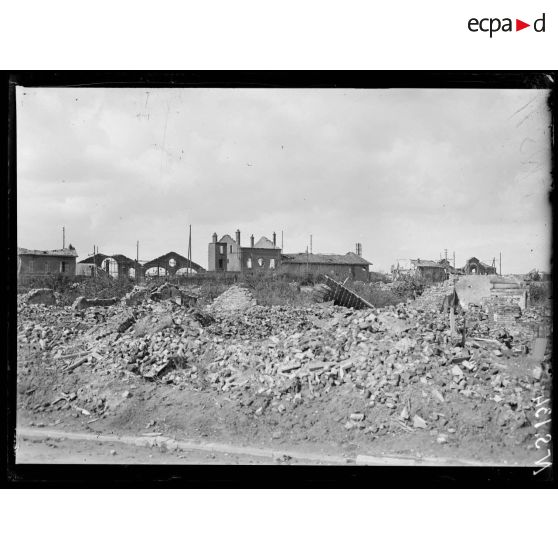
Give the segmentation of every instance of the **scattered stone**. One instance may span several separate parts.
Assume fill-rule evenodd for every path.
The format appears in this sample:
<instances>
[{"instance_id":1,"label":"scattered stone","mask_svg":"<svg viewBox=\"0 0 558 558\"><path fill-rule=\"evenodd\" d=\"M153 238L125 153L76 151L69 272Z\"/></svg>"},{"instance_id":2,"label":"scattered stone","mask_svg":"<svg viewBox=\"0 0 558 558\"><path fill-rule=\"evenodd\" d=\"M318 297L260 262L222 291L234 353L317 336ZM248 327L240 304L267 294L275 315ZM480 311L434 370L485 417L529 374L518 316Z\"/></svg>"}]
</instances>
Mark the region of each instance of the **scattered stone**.
<instances>
[{"instance_id":1,"label":"scattered stone","mask_svg":"<svg viewBox=\"0 0 558 558\"><path fill-rule=\"evenodd\" d=\"M56 305L56 298L53 289L43 288L35 289L28 292L25 296L25 300L27 304L33 304Z\"/></svg>"},{"instance_id":2,"label":"scattered stone","mask_svg":"<svg viewBox=\"0 0 558 558\"><path fill-rule=\"evenodd\" d=\"M447 416L460 429L485 428L484 437L501 407L510 407L513 416L499 430L499 437L505 440L521 413L533 416L534 400L546 390L544 370L549 369L551 346L538 369L526 368L523 375L515 373L515 359L525 358L522 347L530 347L538 334L532 325L541 319L539 311L527 307L513 329L494 328L482 308L467 310L467 336L464 347L457 347L449 335L447 315L409 304L392 307L356 310L335 306L257 306L249 289L235 286L218 298L207 312L177 304L174 297L153 301L148 290L137 295L133 310L126 304L92 307L76 304L82 309L26 303L25 295L18 295L17 343L22 355L32 354L30 369L39 377L52 373L52 362L58 366L56 374L65 374L83 358L82 367L68 385L59 384L49 401L60 395L61 389L74 394L58 400L56 410L81 413L86 407L94 417L103 416L108 404L96 396L84 397L87 386L80 384L89 372L109 385L115 377L129 383L116 392L114 405L132 395L130 383L150 380L154 391L160 382L179 389L213 392L218 406L236 406L252 418L274 410L270 417L283 427L284 415L295 423L297 414L309 421L308 401L336 401L338 395L350 401L345 410L335 409L335 429L363 430L368 434L384 436L397 421L409 428L428 428L427 423L415 410L438 428L446 428L448 419L433 418L441 404L456 410ZM23 395L28 409L40 414L49 410L38 398L36 391ZM374 409L372 427L363 412L350 413L350 408ZM462 421L459 415L464 404L476 417ZM496 346L509 366L497 362ZM456 328L463 326L457 313ZM129 386L128 397L121 392ZM130 324L131 314L137 320Z\"/></svg>"}]
</instances>

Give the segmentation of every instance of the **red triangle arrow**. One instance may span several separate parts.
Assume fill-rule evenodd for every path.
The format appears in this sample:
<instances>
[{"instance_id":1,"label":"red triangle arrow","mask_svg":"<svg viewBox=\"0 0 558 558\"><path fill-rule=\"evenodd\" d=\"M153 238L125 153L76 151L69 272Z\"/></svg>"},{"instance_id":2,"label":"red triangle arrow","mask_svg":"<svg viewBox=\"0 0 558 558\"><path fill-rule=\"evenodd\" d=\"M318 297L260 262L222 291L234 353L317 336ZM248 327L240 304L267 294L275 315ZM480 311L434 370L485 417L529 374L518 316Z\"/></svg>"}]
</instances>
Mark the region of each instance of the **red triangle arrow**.
<instances>
[{"instance_id":1,"label":"red triangle arrow","mask_svg":"<svg viewBox=\"0 0 558 558\"><path fill-rule=\"evenodd\" d=\"M531 25L522 21L523 20L516 19L516 31L519 31L526 28L530 26Z\"/></svg>"}]
</instances>

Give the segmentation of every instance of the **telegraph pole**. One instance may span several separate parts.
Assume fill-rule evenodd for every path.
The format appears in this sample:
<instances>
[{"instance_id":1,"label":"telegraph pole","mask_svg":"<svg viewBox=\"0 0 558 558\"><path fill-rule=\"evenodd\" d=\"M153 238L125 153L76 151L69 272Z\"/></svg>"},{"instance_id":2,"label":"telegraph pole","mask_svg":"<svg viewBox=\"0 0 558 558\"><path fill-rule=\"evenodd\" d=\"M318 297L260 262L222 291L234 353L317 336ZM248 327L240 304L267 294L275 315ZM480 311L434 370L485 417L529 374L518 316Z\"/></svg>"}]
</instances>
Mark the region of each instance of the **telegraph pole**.
<instances>
[{"instance_id":1,"label":"telegraph pole","mask_svg":"<svg viewBox=\"0 0 558 558\"><path fill-rule=\"evenodd\" d=\"M310 234L310 254L314 253L313 252L312 243L312 234Z\"/></svg>"},{"instance_id":2,"label":"telegraph pole","mask_svg":"<svg viewBox=\"0 0 558 558\"><path fill-rule=\"evenodd\" d=\"M189 235L188 254L188 277L190 277L191 273L191 259L192 255L191 252L192 248L191 247L191 225L189 225Z\"/></svg>"},{"instance_id":3,"label":"telegraph pole","mask_svg":"<svg viewBox=\"0 0 558 558\"><path fill-rule=\"evenodd\" d=\"M283 229L281 232L281 251L283 251Z\"/></svg>"},{"instance_id":4,"label":"telegraph pole","mask_svg":"<svg viewBox=\"0 0 558 558\"><path fill-rule=\"evenodd\" d=\"M65 228L63 225L62 229L63 235L63 249L65 249Z\"/></svg>"},{"instance_id":5,"label":"telegraph pole","mask_svg":"<svg viewBox=\"0 0 558 558\"><path fill-rule=\"evenodd\" d=\"M501 264L502 259L501 252L499 254L499 274L502 275Z\"/></svg>"}]
</instances>

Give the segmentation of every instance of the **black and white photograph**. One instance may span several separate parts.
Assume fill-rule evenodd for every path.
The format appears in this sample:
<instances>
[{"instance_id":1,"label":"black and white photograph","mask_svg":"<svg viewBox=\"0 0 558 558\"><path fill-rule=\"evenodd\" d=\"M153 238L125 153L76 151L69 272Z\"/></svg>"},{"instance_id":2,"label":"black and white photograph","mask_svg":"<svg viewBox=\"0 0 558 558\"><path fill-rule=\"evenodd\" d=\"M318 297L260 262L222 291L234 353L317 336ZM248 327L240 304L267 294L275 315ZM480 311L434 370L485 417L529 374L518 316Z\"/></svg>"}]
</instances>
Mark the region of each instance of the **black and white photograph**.
<instances>
[{"instance_id":1,"label":"black and white photograph","mask_svg":"<svg viewBox=\"0 0 558 558\"><path fill-rule=\"evenodd\" d=\"M550 87L427 86L420 87L279 86L96 86L16 85L15 95L17 202L17 276L15 465L203 465L342 466L359 470L380 467L532 467L536 478L552 470L552 322L551 239L552 131Z\"/></svg>"}]
</instances>

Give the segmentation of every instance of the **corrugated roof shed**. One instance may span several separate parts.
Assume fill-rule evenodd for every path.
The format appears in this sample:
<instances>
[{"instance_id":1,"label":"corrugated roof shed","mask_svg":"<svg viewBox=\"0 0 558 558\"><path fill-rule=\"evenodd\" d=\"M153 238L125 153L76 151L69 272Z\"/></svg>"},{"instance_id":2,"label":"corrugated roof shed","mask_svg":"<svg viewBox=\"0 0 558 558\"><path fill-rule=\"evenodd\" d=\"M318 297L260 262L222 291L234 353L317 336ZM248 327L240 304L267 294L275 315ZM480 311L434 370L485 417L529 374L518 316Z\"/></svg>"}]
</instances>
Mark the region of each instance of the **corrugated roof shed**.
<instances>
[{"instance_id":1,"label":"corrugated roof shed","mask_svg":"<svg viewBox=\"0 0 558 558\"><path fill-rule=\"evenodd\" d=\"M411 263L417 267L427 267L444 268L444 265L441 264L435 261L430 260L416 259L410 259Z\"/></svg>"},{"instance_id":2,"label":"corrugated roof shed","mask_svg":"<svg viewBox=\"0 0 558 558\"><path fill-rule=\"evenodd\" d=\"M48 250L44 251L40 250L32 250L18 247L18 255L50 256L78 257L76 250L72 249L68 249Z\"/></svg>"},{"instance_id":3,"label":"corrugated roof shed","mask_svg":"<svg viewBox=\"0 0 558 558\"><path fill-rule=\"evenodd\" d=\"M303 253L291 254L283 254L282 259L287 263L300 263L336 265L373 265L363 258L351 252L344 255L328 254L308 254L304 252Z\"/></svg>"}]
</instances>

